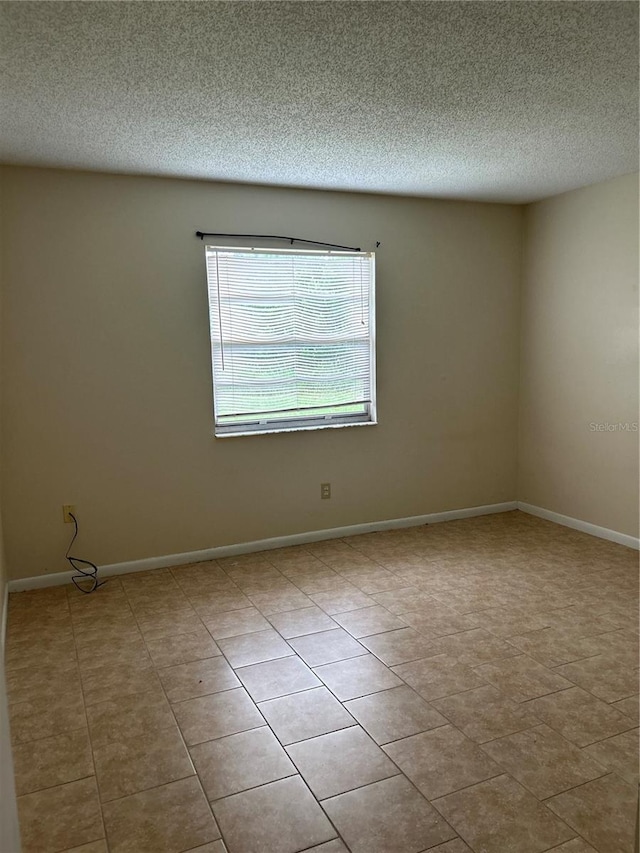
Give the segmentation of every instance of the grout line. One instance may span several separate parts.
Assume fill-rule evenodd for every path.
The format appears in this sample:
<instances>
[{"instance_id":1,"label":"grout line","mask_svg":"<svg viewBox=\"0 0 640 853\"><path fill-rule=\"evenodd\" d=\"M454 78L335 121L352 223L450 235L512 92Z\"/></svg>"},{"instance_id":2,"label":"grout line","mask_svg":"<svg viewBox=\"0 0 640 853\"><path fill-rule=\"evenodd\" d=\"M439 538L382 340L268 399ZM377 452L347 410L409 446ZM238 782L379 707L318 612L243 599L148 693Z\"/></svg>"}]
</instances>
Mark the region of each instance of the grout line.
<instances>
[{"instance_id":1,"label":"grout line","mask_svg":"<svg viewBox=\"0 0 640 853\"><path fill-rule=\"evenodd\" d=\"M95 775L95 774L84 775L61 782L57 782L54 784L49 784L42 787L20 793L21 794L16 793L17 798L20 798L41 793L41 792L61 787L88 779L96 779Z\"/></svg>"},{"instance_id":2,"label":"grout line","mask_svg":"<svg viewBox=\"0 0 640 853\"><path fill-rule=\"evenodd\" d=\"M469 740L472 740L457 727L446 718L446 722L437 725L430 728L415 732L412 734L403 736L390 741L386 741L383 743L377 744L382 750L386 752L386 747L399 743L424 734L428 734L442 728L450 727L456 729ZM472 743L476 743L473 740Z\"/></svg>"},{"instance_id":3,"label":"grout line","mask_svg":"<svg viewBox=\"0 0 640 853\"><path fill-rule=\"evenodd\" d=\"M93 768L93 777L95 782L95 786L99 813L105 845L109 849L106 826L102 809L102 804L95 765L94 750L88 719L88 715L84 685L78 655L78 644L75 631L75 626L73 616L73 612L70 605L69 596L72 588L68 588L66 602L69 609L72 635L74 640L76 662L78 669L78 676L80 683L80 687L84 712L85 722L87 729L87 736L91 758L91 764Z\"/></svg>"},{"instance_id":4,"label":"grout line","mask_svg":"<svg viewBox=\"0 0 640 853\"><path fill-rule=\"evenodd\" d=\"M203 797L209 809L214 826L217 830L225 845L228 848L220 827L213 813L213 810L204 790L202 783L196 769L190 752L172 706L161 678L157 672L158 668L154 665L152 660L152 665L160 686L160 687L173 716L175 724L184 748L193 769L193 775L194 775ZM207 630L199 613L193 609L199 619L205 630ZM139 622L134 611L134 619L135 619L141 634L142 634ZM150 657L149 651L146 639L143 634L143 641ZM171 576L175 578L172 572L170 572ZM165 787L163 785L155 787ZM190 776L184 778L192 778ZM144 789L147 790L154 790L153 789ZM168 784L172 783L164 783Z\"/></svg>"}]
</instances>

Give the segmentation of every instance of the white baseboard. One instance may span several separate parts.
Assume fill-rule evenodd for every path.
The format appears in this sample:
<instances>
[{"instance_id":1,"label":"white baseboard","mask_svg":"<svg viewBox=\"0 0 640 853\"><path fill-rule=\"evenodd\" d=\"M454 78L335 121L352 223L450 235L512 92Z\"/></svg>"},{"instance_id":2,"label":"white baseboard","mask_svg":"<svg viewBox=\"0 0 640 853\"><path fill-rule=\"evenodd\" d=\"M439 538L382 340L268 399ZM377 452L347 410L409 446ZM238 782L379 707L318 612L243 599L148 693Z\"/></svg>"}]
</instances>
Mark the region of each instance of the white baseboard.
<instances>
[{"instance_id":1,"label":"white baseboard","mask_svg":"<svg viewBox=\"0 0 640 853\"><path fill-rule=\"evenodd\" d=\"M8 608L9 584L5 583L2 608L2 612L0 628L1 649L4 656L4 651L8 618Z\"/></svg>"},{"instance_id":2,"label":"white baseboard","mask_svg":"<svg viewBox=\"0 0 640 853\"><path fill-rule=\"evenodd\" d=\"M220 558L268 550L373 532L416 526L510 511L518 508L515 501L447 511L412 517L373 522L297 534L217 547L185 553L154 557L127 562L100 566L100 578L166 567L195 563ZM11 592L62 585L70 582L74 572L70 571L8 581L8 588Z\"/></svg>"},{"instance_id":3,"label":"white baseboard","mask_svg":"<svg viewBox=\"0 0 640 853\"><path fill-rule=\"evenodd\" d=\"M629 535L564 515L539 507L522 502L517 502L517 508L524 512L585 533L617 543L636 550L640 549L640 539Z\"/></svg>"}]
</instances>

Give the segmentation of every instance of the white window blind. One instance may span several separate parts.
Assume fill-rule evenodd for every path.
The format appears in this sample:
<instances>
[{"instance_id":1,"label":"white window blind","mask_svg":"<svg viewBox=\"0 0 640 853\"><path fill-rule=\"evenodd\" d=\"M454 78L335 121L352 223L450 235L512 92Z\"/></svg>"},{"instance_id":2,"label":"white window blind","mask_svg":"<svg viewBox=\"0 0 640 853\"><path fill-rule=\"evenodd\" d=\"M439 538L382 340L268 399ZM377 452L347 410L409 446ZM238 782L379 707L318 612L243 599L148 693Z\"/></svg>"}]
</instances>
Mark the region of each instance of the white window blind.
<instances>
[{"instance_id":1,"label":"white window blind","mask_svg":"<svg viewBox=\"0 0 640 853\"><path fill-rule=\"evenodd\" d=\"M206 246L213 374L215 435L237 434L375 423L374 257L374 253L233 248Z\"/></svg>"}]
</instances>

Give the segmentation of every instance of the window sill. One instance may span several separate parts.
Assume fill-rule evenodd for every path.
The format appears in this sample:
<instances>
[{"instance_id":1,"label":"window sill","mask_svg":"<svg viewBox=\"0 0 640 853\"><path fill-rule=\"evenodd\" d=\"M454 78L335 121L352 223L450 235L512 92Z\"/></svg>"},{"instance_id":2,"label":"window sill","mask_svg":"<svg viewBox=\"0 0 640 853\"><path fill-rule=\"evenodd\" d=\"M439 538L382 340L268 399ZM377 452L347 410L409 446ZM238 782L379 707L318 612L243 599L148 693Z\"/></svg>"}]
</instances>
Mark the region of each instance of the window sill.
<instances>
[{"instance_id":1,"label":"window sill","mask_svg":"<svg viewBox=\"0 0 640 853\"><path fill-rule=\"evenodd\" d=\"M214 430L214 438L219 439L223 439L252 436L261 435L270 435L284 433L291 433L323 430L360 427L365 427L377 425L377 420L372 421L368 421L348 423L316 424L305 426L298 425L289 427L282 427L258 429L244 431L217 433Z\"/></svg>"}]
</instances>

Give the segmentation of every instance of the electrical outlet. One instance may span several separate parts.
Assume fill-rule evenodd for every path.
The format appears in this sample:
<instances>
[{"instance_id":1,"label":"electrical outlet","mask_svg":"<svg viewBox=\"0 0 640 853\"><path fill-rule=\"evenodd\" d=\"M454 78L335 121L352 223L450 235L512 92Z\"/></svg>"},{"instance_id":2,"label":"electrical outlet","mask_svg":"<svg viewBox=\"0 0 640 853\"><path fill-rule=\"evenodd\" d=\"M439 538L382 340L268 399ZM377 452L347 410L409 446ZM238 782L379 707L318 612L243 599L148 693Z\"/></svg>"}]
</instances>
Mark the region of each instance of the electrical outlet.
<instances>
[{"instance_id":1,"label":"electrical outlet","mask_svg":"<svg viewBox=\"0 0 640 853\"><path fill-rule=\"evenodd\" d=\"M70 514L72 514L77 517L75 505L63 505L62 510L63 508L63 517L64 523L73 523L73 519Z\"/></svg>"},{"instance_id":2,"label":"electrical outlet","mask_svg":"<svg viewBox=\"0 0 640 853\"><path fill-rule=\"evenodd\" d=\"M321 499L331 499L331 483L321 483Z\"/></svg>"}]
</instances>

